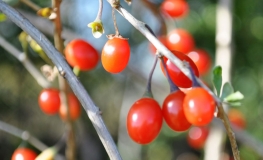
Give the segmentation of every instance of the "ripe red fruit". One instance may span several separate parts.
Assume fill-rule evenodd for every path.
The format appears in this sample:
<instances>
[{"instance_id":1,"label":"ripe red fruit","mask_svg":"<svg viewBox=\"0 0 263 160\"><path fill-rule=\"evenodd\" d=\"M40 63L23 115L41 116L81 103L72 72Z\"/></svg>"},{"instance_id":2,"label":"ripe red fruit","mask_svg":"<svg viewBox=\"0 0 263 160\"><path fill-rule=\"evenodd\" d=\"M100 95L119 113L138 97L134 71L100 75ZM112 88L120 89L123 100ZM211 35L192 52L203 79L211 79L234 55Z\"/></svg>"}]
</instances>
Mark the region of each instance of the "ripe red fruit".
<instances>
[{"instance_id":1,"label":"ripe red fruit","mask_svg":"<svg viewBox=\"0 0 263 160\"><path fill-rule=\"evenodd\" d=\"M205 50L201 49L196 49L192 51L187 54L194 62L196 65L199 71L200 75L203 75L207 73L211 67L211 59L209 55Z\"/></svg>"},{"instance_id":2,"label":"ripe red fruit","mask_svg":"<svg viewBox=\"0 0 263 160\"><path fill-rule=\"evenodd\" d=\"M67 44L67 45L64 52L65 52L65 57L68 63L73 67L77 67L81 70L83 71L87 71L92 69L95 68L98 63L99 59L99 55L97 51L87 42L81 39L76 39Z\"/></svg>"},{"instance_id":3,"label":"ripe red fruit","mask_svg":"<svg viewBox=\"0 0 263 160\"><path fill-rule=\"evenodd\" d=\"M241 129L245 129L246 125L245 117L244 117L243 113L236 109L229 109L228 113L228 117L230 122L237 127Z\"/></svg>"},{"instance_id":4,"label":"ripe red fruit","mask_svg":"<svg viewBox=\"0 0 263 160\"><path fill-rule=\"evenodd\" d=\"M133 104L128 113L127 120L127 130L130 137L136 142L140 144L147 144L153 141L158 135L161 129L162 125L162 113L161 109L159 105L154 99L145 97L140 99Z\"/></svg>"},{"instance_id":5,"label":"ripe red fruit","mask_svg":"<svg viewBox=\"0 0 263 160\"><path fill-rule=\"evenodd\" d=\"M189 130L188 134L187 139L189 145L193 148L197 149L201 149L204 145L209 133L209 132L208 128L204 127L193 127Z\"/></svg>"},{"instance_id":6,"label":"ripe red fruit","mask_svg":"<svg viewBox=\"0 0 263 160\"><path fill-rule=\"evenodd\" d=\"M40 107L43 112L49 115L53 115L57 113L59 109L61 103L59 94L60 94L59 90L53 88L50 88L42 90L39 96L38 101Z\"/></svg>"},{"instance_id":7,"label":"ripe red fruit","mask_svg":"<svg viewBox=\"0 0 263 160\"><path fill-rule=\"evenodd\" d=\"M175 18L179 18L185 16L188 12L189 8L188 3L184 0L166 0L162 3L161 7L161 11L162 11L170 16L170 17Z\"/></svg>"},{"instance_id":8,"label":"ripe red fruit","mask_svg":"<svg viewBox=\"0 0 263 160\"><path fill-rule=\"evenodd\" d=\"M183 108L183 102L185 95L182 91L178 90L169 94L165 99L162 106L162 110L163 116L166 122L171 129L175 131L185 131L190 128L191 125L186 118L185 115Z\"/></svg>"},{"instance_id":9,"label":"ripe red fruit","mask_svg":"<svg viewBox=\"0 0 263 160\"><path fill-rule=\"evenodd\" d=\"M79 102L76 96L72 93L70 93L69 95L68 93L67 99L68 97L68 101L69 113L71 120L75 120L80 117L81 111L81 107ZM67 118L67 110L66 106L62 105L61 104L59 111L59 112L61 119L66 120Z\"/></svg>"},{"instance_id":10,"label":"ripe red fruit","mask_svg":"<svg viewBox=\"0 0 263 160\"><path fill-rule=\"evenodd\" d=\"M129 44L127 39L119 38L115 38L108 40L108 41L103 48L101 58L102 64L105 70L111 73L118 73L124 70L126 67L128 63L130 55L130 49Z\"/></svg>"},{"instance_id":11,"label":"ripe red fruit","mask_svg":"<svg viewBox=\"0 0 263 160\"><path fill-rule=\"evenodd\" d=\"M26 148L19 148L15 150L12 156L11 160L36 160L34 159L38 156L37 155L33 150Z\"/></svg>"},{"instance_id":12,"label":"ripe red fruit","mask_svg":"<svg viewBox=\"0 0 263 160\"><path fill-rule=\"evenodd\" d=\"M192 124L198 126L202 126L206 125L211 122L214 116L214 114L216 106L215 100L213 98L205 89L199 87L191 89L187 92L183 103L185 115L188 121Z\"/></svg>"},{"instance_id":13,"label":"ripe red fruit","mask_svg":"<svg viewBox=\"0 0 263 160\"><path fill-rule=\"evenodd\" d=\"M179 87L186 88L192 87L192 81L186 76L184 74L180 69L169 60L166 58L164 58L164 61L166 65L167 70L170 76L172 81ZM180 52L176 51L172 51L173 54L182 61L184 61L188 62L192 69L193 69L194 73L198 78L199 74L199 73L197 68L193 61L186 55ZM165 72L162 64L161 62L161 67L164 74L165 74Z\"/></svg>"},{"instance_id":14,"label":"ripe red fruit","mask_svg":"<svg viewBox=\"0 0 263 160\"><path fill-rule=\"evenodd\" d=\"M175 29L168 34L167 39L167 46L169 50L175 50L181 52L185 54L193 50L195 46L195 43L193 38L191 34L187 31L183 29Z\"/></svg>"}]
</instances>

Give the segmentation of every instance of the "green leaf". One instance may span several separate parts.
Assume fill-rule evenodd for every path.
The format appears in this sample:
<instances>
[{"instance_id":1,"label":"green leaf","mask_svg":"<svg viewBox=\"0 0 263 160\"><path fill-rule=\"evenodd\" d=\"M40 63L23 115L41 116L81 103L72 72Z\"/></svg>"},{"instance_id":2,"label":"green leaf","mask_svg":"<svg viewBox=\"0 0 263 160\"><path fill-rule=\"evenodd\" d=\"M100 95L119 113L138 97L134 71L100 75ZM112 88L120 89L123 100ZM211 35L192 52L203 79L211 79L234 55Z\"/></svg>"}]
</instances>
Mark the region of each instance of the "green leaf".
<instances>
[{"instance_id":1,"label":"green leaf","mask_svg":"<svg viewBox=\"0 0 263 160\"><path fill-rule=\"evenodd\" d=\"M229 95L225 98L224 99L225 102L234 102L242 100L244 97L242 93L238 91Z\"/></svg>"},{"instance_id":2,"label":"green leaf","mask_svg":"<svg viewBox=\"0 0 263 160\"><path fill-rule=\"evenodd\" d=\"M222 83L222 70L221 66L216 66L213 71L213 83L215 88L217 92L217 96L220 96L220 94Z\"/></svg>"},{"instance_id":3,"label":"green leaf","mask_svg":"<svg viewBox=\"0 0 263 160\"><path fill-rule=\"evenodd\" d=\"M224 100L224 98L233 93L234 93L234 90L232 86L229 82L226 82L223 86L222 93L220 98L223 100Z\"/></svg>"},{"instance_id":4,"label":"green leaf","mask_svg":"<svg viewBox=\"0 0 263 160\"><path fill-rule=\"evenodd\" d=\"M241 102L229 102L229 105L232 107L240 107L241 106Z\"/></svg>"},{"instance_id":5,"label":"green leaf","mask_svg":"<svg viewBox=\"0 0 263 160\"><path fill-rule=\"evenodd\" d=\"M7 18L5 14L1 13L0 14L0 22L2 22L6 20Z\"/></svg>"}]
</instances>

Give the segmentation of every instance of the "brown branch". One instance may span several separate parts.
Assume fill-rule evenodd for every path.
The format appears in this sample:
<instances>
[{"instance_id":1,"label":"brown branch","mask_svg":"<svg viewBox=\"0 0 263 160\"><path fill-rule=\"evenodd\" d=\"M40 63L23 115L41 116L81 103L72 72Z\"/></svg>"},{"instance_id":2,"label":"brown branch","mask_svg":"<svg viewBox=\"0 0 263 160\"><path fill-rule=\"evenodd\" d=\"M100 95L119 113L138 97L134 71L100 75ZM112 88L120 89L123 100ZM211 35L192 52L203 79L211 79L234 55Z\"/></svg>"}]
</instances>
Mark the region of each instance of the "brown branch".
<instances>
[{"instance_id":1,"label":"brown branch","mask_svg":"<svg viewBox=\"0 0 263 160\"><path fill-rule=\"evenodd\" d=\"M68 103L67 95L68 93L68 85L66 81L63 77L59 76L58 79L59 80L60 96L62 104L61 105L65 106L67 109L67 119L65 123L66 123L66 129L68 133L66 147L66 156L67 160L74 160L76 156L76 145L74 128L72 120L71 120L69 111L70 111ZM63 53L64 48L63 41L61 36L62 30L61 18L60 11L60 7L62 0L52 0L52 6L56 16L53 22L54 24L54 40L55 46L61 54L62 53Z\"/></svg>"}]
</instances>

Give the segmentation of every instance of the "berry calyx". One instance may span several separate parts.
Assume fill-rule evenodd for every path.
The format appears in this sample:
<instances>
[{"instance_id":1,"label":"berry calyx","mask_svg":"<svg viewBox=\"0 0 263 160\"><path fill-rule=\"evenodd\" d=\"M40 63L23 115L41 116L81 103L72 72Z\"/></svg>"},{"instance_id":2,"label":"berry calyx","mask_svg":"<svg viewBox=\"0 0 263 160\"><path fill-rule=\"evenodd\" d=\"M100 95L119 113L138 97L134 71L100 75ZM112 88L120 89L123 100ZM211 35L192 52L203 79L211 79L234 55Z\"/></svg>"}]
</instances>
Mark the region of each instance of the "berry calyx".
<instances>
[{"instance_id":1,"label":"berry calyx","mask_svg":"<svg viewBox=\"0 0 263 160\"><path fill-rule=\"evenodd\" d=\"M57 113L59 110L61 104L60 97L59 93L60 94L59 90L58 90L54 88L49 88L42 90L39 96L38 101L40 107L43 112L49 115L53 115Z\"/></svg>"},{"instance_id":2,"label":"berry calyx","mask_svg":"<svg viewBox=\"0 0 263 160\"><path fill-rule=\"evenodd\" d=\"M111 73L118 73L124 70L126 67L128 63L130 56L130 47L127 39L115 37L111 38L113 39L109 39L103 48L101 57L101 61L103 66L105 70Z\"/></svg>"},{"instance_id":3,"label":"berry calyx","mask_svg":"<svg viewBox=\"0 0 263 160\"><path fill-rule=\"evenodd\" d=\"M159 105L153 98L149 98L145 97L140 99L133 104L128 113L127 120L127 130L130 137L136 142L140 144L147 144L153 141L158 135L161 129L162 125L162 111Z\"/></svg>"},{"instance_id":4,"label":"berry calyx","mask_svg":"<svg viewBox=\"0 0 263 160\"><path fill-rule=\"evenodd\" d=\"M182 91L178 90L169 94L165 99L162 106L162 110L163 116L167 124L172 130L177 131L185 131L190 128L191 125L186 118L185 115L183 107L183 101L185 97L185 95Z\"/></svg>"},{"instance_id":5,"label":"berry calyx","mask_svg":"<svg viewBox=\"0 0 263 160\"><path fill-rule=\"evenodd\" d=\"M94 49L92 45L91 45L87 42L81 39L76 39L67 44L67 45L64 52L65 53L65 57L68 63L73 67L78 67L80 70L85 71L91 70L95 68L98 63L99 59L99 55L97 51Z\"/></svg>"},{"instance_id":6,"label":"berry calyx","mask_svg":"<svg viewBox=\"0 0 263 160\"><path fill-rule=\"evenodd\" d=\"M213 98L206 90L200 87L196 87L198 88L193 88L187 92L183 103L185 115L188 121L192 124L198 126L202 126L206 125L210 123L214 117L214 114L216 106L215 100Z\"/></svg>"}]
</instances>

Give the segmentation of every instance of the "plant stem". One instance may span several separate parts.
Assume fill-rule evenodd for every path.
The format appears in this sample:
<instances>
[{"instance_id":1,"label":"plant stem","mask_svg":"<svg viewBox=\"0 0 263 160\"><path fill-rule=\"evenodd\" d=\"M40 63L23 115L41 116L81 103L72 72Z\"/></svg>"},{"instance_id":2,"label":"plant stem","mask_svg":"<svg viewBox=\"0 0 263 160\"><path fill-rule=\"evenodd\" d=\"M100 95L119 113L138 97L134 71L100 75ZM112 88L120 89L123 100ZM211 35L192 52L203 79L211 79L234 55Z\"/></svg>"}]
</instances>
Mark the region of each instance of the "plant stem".
<instances>
[{"instance_id":1,"label":"plant stem","mask_svg":"<svg viewBox=\"0 0 263 160\"><path fill-rule=\"evenodd\" d=\"M170 91L171 93L179 90L179 88L175 85L171 79L170 74L168 72L166 64L164 61L164 58L162 57L160 57L162 63L165 73L166 76L170 86Z\"/></svg>"},{"instance_id":2,"label":"plant stem","mask_svg":"<svg viewBox=\"0 0 263 160\"><path fill-rule=\"evenodd\" d=\"M156 54L155 58L154 63L150 72L147 83L146 91L144 95L145 96L153 97L151 86L152 78L154 71L156 67L156 65L158 61L158 57Z\"/></svg>"},{"instance_id":3,"label":"plant stem","mask_svg":"<svg viewBox=\"0 0 263 160\"><path fill-rule=\"evenodd\" d=\"M72 71L72 70L65 60L65 59L54 47L45 36L38 30L25 18L14 9L2 1L0 1L0 10L12 21L16 24L23 30L29 34L42 48L58 69L59 72L68 82L73 91L76 95L81 103L92 123L97 132L99 137L103 144L111 160L122 160L122 159L112 138L108 130L103 121L98 108L93 102L84 87L79 80Z\"/></svg>"},{"instance_id":4,"label":"plant stem","mask_svg":"<svg viewBox=\"0 0 263 160\"><path fill-rule=\"evenodd\" d=\"M115 34L116 36L120 36L120 34L117 26L115 14L115 10L116 9L112 8L112 16L115 30Z\"/></svg>"},{"instance_id":5,"label":"plant stem","mask_svg":"<svg viewBox=\"0 0 263 160\"><path fill-rule=\"evenodd\" d=\"M68 100L67 96L68 90L68 85L66 81L63 77L59 76L58 78L60 91L60 97L62 104L62 105L66 106L67 110L66 131L67 129L68 134L66 146L66 156L67 160L75 160L76 150L76 145L74 129L73 123L71 120L69 110ZM53 22L54 22L54 28L55 26L54 33L54 40L55 46L62 55L64 47L63 45L63 41L61 37L62 29L60 11L60 7L62 0L52 0L52 7L56 14L56 17Z\"/></svg>"},{"instance_id":6,"label":"plant stem","mask_svg":"<svg viewBox=\"0 0 263 160\"><path fill-rule=\"evenodd\" d=\"M28 58L25 53L21 52L18 50L12 45L8 42L2 37L0 35L0 46L1 46L6 50L12 55L19 60L33 77L41 87L46 88L50 87L51 85L41 73Z\"/></svg>"},{"instance_id":7,"label":"plant stem","mask_svg":"<svg viewBox=\"0 0 263 160\"><path fill-rule=\"evenodd\" d=\"M19 0L35 11L38 11L42 8L40 7L31 1L29 0Z\"/></svg>"},{"instance_id":8,"label":"plant stem","mask_svg":"<svg viewBox=\"0 0 263 160\"><path fill-rule=\"evenodd\" d=\"M228 118L223 108L223 107L222 103L219 103L218 106L218 115L219 117L222 121L224 125L227 132L227 134L229 138L233 154L235 160L240 160L240 157L237 144L236 141L235 135L232 129Z\"/></svg>"},{"instance_id":9,"label":"plant stem","mask_svg":"<svg viewBox=\"0 0 263 160\"><path fill-rule=\"evenodd\" d=\"M99 0L99 9L95 20L101 20L103 7L103 0Z\"/></svg>"}]
</instances>

